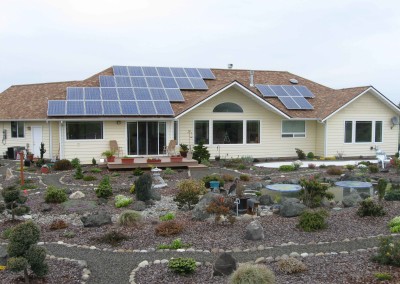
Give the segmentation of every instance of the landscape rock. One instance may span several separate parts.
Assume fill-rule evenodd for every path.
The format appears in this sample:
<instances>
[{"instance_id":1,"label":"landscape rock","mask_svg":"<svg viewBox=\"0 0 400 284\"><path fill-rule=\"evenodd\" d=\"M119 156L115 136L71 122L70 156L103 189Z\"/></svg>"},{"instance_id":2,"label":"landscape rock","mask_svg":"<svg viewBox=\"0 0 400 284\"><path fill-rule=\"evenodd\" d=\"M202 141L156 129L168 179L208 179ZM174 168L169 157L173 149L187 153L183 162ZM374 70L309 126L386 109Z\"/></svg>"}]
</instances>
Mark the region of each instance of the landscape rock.
<instances>
[{"instance_id":1,"label":"landscape rock","mask_svg":"<svg viewBox=\"0 0 400 284\"><path fill-rule=\"evenodd\" d=\"M264 239L264 233L263 228L261 224L258 220L254 220L256 221L252 221L246 228L246 230L245 239L250 240L260 240Z\"/></svg>"},{"instance_id":2,"label":"landscape rock","mask_svg":"<svg viewBox=\"0 0 400 284\"><path fill-rule=\"evenodd\" d=\"M206 194L205 194L195 206L192 213L192 219L201 221L205 220L211 216L211 214L206 212L206 209L210 203L211 203L214 198L222 196L219 194L217 194L210 192Z\"/></svg>"},{"instance_id":3,"label":"landscape rock","mask_svg":"<svg viewBox=\"0 0 400 284\"><path fill-rule=\"evenodd\" d=\"M85 228L86 227L99 227L103 225L110 224L112 223L111 215L105 212L99 212L90 215L81 217L81 220Z\"/></svg>"},{"instance_id":4,"label":"landscape rock","mask_svg":"<svg viewBox=\"0 0 400 284\"><path fill-rule=\"evenodd\" d=\"M271 196L269 195L261 195L259 198L260 205L269 205L267 206L274 204L274 202Z\"/></svg>"},{"instance_id":5,"label":"landscape rock","mask_svg":"<svg viewBox=\"0 0 400 284\"><path fill-rule=\"evenodd\" d=\"M253 183L246 185L246 189L249 190L256 190L260 189L264 187L262 183L258 182L254 183Z\"/></svg>"},{"instance_id":6,"label":"landscape rock","mask_svg":"<svg viewBox=\"0 0 400 284\"><path fill-rule=\"evenodd\" d=\"M342 203L344 207L353 207L357 205L362 201L362 199L358 193L359 192L353 191L348 195L343 197Z\"/></svg>"},{"instance_id":7,"label":"landscape rock","mask_svg":"<svg viewBox=\"0 0 400 284\"><path fill-rule=\"evenodd\" d=\"M41 203L40 207L40 211L43 212L48 212L52 210L52 206L50 204L46 203Z\"/></svg>"},{"instance_id":8,"label":"landscape rock","mask_svg":"<svg viewBox=\"0 0 400 284\"><path fill-rule=\"evenodd\" d=\"M7 252L6 247L2 246L0 246L0 266L5 266L7 262L8 256Z\"/></svg>"},{"instance_id":9,"label":"landscape rock","mask_svg":"<svg viewBox=\"0 0 400 284\"><path fill-rule=\"evenodd\" d=\"M71 199L81 199L85 197L85 194L84 193L80 191L77 191L73 193L68 197Z\"/></svg>"},{"instance_id":10,"label":"landscape rock","mask_svg":"<svg viewBox=\"0 0 400 284\"><path fill-rule=\"evenodd\" d=\"M214 271L213 275L216 276L230 275L237 267L237 263L236 259L232 257L229 253L222 253L216 260L213 267Z\"/></svg>"},{"instance_id":11,"label":"landscape rock","mask_svg":"<svg viewBox=\"0 0 400 284\"><path fill-rule=\"evenodd\" d=\"M11 169L12 168L7 168L6 172L6 176L5 180L7 181L13 179L14 177L14 175Z\"/></svg>"},{"instance_id":12,"label":"landscape rock","mask_svg":"<svg viewBox=\"0 0 400 284\"><path fill-rule=\"evenodd\" d=\"M150 191L150 195L152 200L160 201L161 199L161 195L159 191L160 190L158 190L153 187Z\"/></svg>"},{"instance_id":13,"label":"landscape rock","mask_svg":"<svg viewBox=\"0 0 400 284\"><path fill-rule=\"evenodd\" d=\"M280 210L279 214L284 217L295 217L300 215L307 207L303 204L299 203L298 199L294 198L289 198L284 201Z\"/></svg>"},{"instance_id":14,"label":"landscape rock","mask_svg":"<svg viewBox=\"0 0 400 284\"><path fill-rule=\"evenodd\" d=\"M145 202L141 201L136 201L132 204L132 208L130 209L137 211L142 211L146 209L146 205Z\"/></svg>"}]
</instances>

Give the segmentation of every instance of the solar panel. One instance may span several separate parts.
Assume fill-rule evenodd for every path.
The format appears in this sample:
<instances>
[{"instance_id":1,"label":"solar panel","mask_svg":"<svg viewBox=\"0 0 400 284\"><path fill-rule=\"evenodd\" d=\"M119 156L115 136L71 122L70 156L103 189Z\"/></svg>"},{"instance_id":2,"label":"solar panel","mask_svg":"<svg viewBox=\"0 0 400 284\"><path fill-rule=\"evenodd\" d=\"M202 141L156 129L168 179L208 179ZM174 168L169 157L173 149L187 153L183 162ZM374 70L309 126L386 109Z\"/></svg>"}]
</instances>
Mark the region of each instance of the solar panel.
<instances>
[{"instance_id":1,"label":"solar panel","mask_svg":"<svg viewBox=\"0 0 400 284\"><path fill-rule=\"evenodd\" d=\"M208 89L208 87L202 78L189 78L190 81L194 89L204 90Z\"/></svg>"},{"instance_id":2,"label":"solar panel","mask_svg":"<svg viewBox=\"0 0 400 284\"><path fill-rule=\"evenodd\" d=\"M138 108L141 115L157 115L157 112L152 101L137 101Z\"/></svg>"},{"instance_id":3,"label":"solar panel","mask_svg":"<svg viewBox=\"0 0 400 284\"><path fill-rule=\"evenodd\" d=\"M196 68L184 68L185 71L188 77L197 78L202 78L202 77L199 72Z\"/></svg>"},{"instance_id":4,"label":"solar panel","mask_svg":"<svg viewBox=\"0 0 400 284\"><path fill-rule=\"evenodd\" d=\"M255 85L258 90L259 90L264 97L276 97L276 95L268 85L265 85L257 84Z\"/></svg>"},{"instance_id":5,"label":"solar panel","mask_svg":"<svg viewBox=\"0 0 400 284\"><path fill-rule=\"evenodd\" d=\"M116 77L115 76L116 86L119 87L130 87L132 86L131 82L130 77L120 76Z\"/></svg>"},{"instance_id":6,"label":"solar panel","mask_svg":"<svg viewBox=\"0 0 400 284\"><path fill-rule=\"evenodd\" d=\"M103 107L103 114L106 115L121 115L121 111L119 101L102 101Z\"/></svg>"},{"instance_id":7,"label":"solar panel","mask_svg":"<svg viewBox=\"0 0 400 284\"><path fill-rule=\"evenodd\" d=\"M212 69L203 68L199 68L196 70L198 70L200 74L203 79L215 79L215 77L211 70Z\"/></svg>"},{"instance_id":8,"label":"solar panel","mask_svg":"<svg viewBox=\"0 0 400 284\"><path fill-rule=\"evenodd\" d=\"M294 86L302 95L303 97L310 98L314 98L315 96L307 87L303 86Z\"/></svg>"},{"instance_id":9,"label":"solar panel","mask_svg":"<svg viewBox=\"0 0 400 284\"><path fill-rule=\"evenodd\" d=\"M145 88L134 88L134 92L135 94L136 100L152 100L149 89Z\"/></svg>"},{"instance_id":10,"label":"solar panel","mask_svg":"<svg viewBox=\"0 0 400 284\"><path fill-rule=\"evenodd\" d=\"M128 71L130 76L144 76L144 74L142 68L139 66L130 66L129 68L128 66Z\"/></svg>"},{"instance_id":11,"label":"solar panel","mask_svg":"<svg viewBox=\"0 0 400 284\"><path fill-rule=\"evenodd\" d=\"M170 68L172 73L174 77L187 77L187 76L183 68L182 68L172 67L174 68Z\"/></svg>"},{"instance_id":12,"label":"solar panel","mask_svg":"<svg viewBox=\"0 0 400 284\"><path fill-rule=\"evenodd\" d=\"M158 73L156 68L154 67L142 67L144 75L147 76L158 76Z\"/></svg>"},{"instance_id":13,"label":"solar panel","mask_svg":"<svg viewBox=\"0 0 400 284\"><path fill-rule=\"evenodd\" d=\"M88 115L102 115L103 113L101 101L85 101L85 114Z\"/></svg>"},{"instance_id":14,"label":"solar panel","mask_svg":"<svg viewBox=\"0 0 400 284\"><path fill-rule=\"evenodd\" d=\"M147 82L148 87L155 88L162 88L163 86L161 81L159 77L145 77L145 78Z\"/></svg>"},{"instance_id":15,"label":"solar panel","mask_svg":"<svg viewBox=\"0 0 400 284\"><path fill-rule=\"evenodd\" d=\"M139 113L137 105L135 101L125 101L120 103L121 107L122 114L125 115L138 115Z\"/></svg>"},{"instance_id":16,"label":"solar panel","mask_svg":"<svg viewBox=\"0 0 400 284\"><path fill-rule=\"evenodd\" d=\"M165 89L168 99L171 102L184 102L185 100L180 90L181 89Z\"/></svg>"},{"instance_id":17,"label":"solar panel","mask_svg":"<svg viewBox=\"0 0 400 284\"><path fill-rule=\"evenodd\" d=\"M94 87L86 87L85 89L84 87L85 96L85 100L99 100L101 99L101 95L100 88Z\"/></svg>"},{"instance_id":18,"label":"solar panel","mask_svg":"<svg viewBox=\"0 0 400 284\"><path fill-rule=\"evenodd\" d=\"M286 85L281 87L289 94L289 95L293 97L297 97L302 96L294 87L295 86Z\"/></svg>"},{"instance_id":19,"label":"solar panel","mask_svg":"<svg viewBox=\"0 0 400 284\"><path fill-rule=\"evenodd\" d=\"M294 98L286 96L281 97L283 96L277 98L279 98L279 99L284 105L287 109L301 109L296 103L293 99Z\"/></svg>"},{"instance_id":20,"label":"solar panel","mask_svg":"<svg viewBox=\"0 0 400 284\"><path fill-rule=\"evenodd\" d=\"M177 83L179 88L182 89L193 89L193 87L188 78L175 78L175 79Z\"/></svg>"},{"instance_id":21,"label":"solar panel","mask_svg":"<svg viewBox=\"0 0 400 284\"><path fill-rule=\"evenodd\" d=\"M173 77L173 75L169 67L158 67L156 68L160 77Z\"/></svg>"},{"instance_id":22,"label":"solar panel","mask_svg":"<svg viewBox=\"0 0 400 284\"><path fill-rule=\"evenodd\" d=\"M101 88L101 94L102 100L118 100L118 94L116 88Z\"/></svg>"},{"instance_id":23,"label":"solar panel","mask_svg":"<svg viewBox=\"0 0 400 284\"><path fill-rule=\"evenodd\" d=\"M174 78L172 77L161 77L161 80L163 84L164 88L178 88L178 86Z\"/></svg>"},{"instance_id":24,"label":"solar panel","mask_svg":"<svg viewBox=\"0 0 400 284\"><path fill-rule=\"evenodd\" d=\"M84 107L84 102L82 101L67 101L66 104L67 102L66 114L69 115L83 115L85 114Z\"/></svg>"},{"instance_id":25,"label":"solar panel","mask_svg":"<svg viewBox=\"0 0 400 284\"><path fill-rule=\"evenodd\" d=\"M148 87L147 84L147 83L144 77L131 77L132 86L135 87Z\"/></svg>"},{"instance_id":26,"label":"solar panel","mask_svg":"<svg viewBox=\"0 0 400 284\"><path fill-rule=\"evenodd\" d=\"M128 70L126 66L113 66L113 70L114 76L129 76Z\"/></svg>"},{"instance_id":27,"label":"solar panel","mask_svg":"<svg viewBox=\"0 0 400 284\"><path fill-rule=\"evenodd\" d=\"M115 87L115 83L114 76L105 76L101 75L100 77L99 75L100 87Z\"/></svg>"},{"instance_id":28,"label":"solar panel","mask_svg":"<svg viewBox=\"0 0 400 284\"><path fill-rule=\"evenodd\" d=\"M67 87L67 100L83 100L83 95L84 93L83 88L79 87Z\"/></svg>"},{"instance_id":29,"label":"solar panel","mask_svg":"<svg viewBox=\"0 0 400 284\"><path fill-rule=\"evenodd\" d=\"M48 103L48 110L47 114L50 116L56 116L61 115L61 116L65 115L65 109L66 101L62 100L49 100Z\"/></svg>"},{"instance_id":30,"label":"solar panel","mask_svg":"<svg viewBox=\"0 0 400 284\"><path fill-rule=\"evenodd\" d=\"M135 98L134 93L132 88L117 88L117 90L119 97L120 100L135 100Z\"/></svg>"},{"instance_id":31,"label":"solar panel","mask_svg":"<svg viewBox=\"0 0 400 284\"><path fill-rule=\"evenodd\" d=\"M168 98L166 93L164 89L150 89L150 92L153 100L164 100L168 101Z\"/></svg>"},{"instance_id":32,"label":"solar panel","mask_svg":"<svg viewBox=\"0 0 400 284\"><path fill-rule=\"evenodd\" d=\"M292 97L293 100L299 105L301 109L313 109L313 107L304 97L300 96L301 97Z\"/></svg>"},{"instance_id":33,"label":"solar panel","mask_svg":"<svg viewBox=\"0 0 400 284\"><path fill-rule=\"evenodd\" d=\"M171 105L169 101L155 101L154 104L158 115L173 115L174 113Z\"/></svg>"},{"instance_id":34,"label":"solar panel","mask_svg":"<svg viewBox=\"0 0 400 284\"><path fill-rule=\"evenodd\" d=\"M276 95L276 96L280 97L289 96L282 87L283 86L277 85L269 85L269 86Z\"/></svg>"}]
</instances>

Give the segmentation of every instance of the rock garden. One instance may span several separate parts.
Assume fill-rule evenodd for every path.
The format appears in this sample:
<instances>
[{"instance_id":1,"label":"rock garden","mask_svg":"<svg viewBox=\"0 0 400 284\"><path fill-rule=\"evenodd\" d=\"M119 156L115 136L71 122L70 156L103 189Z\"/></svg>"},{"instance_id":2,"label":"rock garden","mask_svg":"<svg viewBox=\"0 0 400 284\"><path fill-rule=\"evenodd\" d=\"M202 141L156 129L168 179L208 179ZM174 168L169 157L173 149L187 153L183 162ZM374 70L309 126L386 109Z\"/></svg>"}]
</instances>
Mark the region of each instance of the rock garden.
<instances>
[{"instance_id":1,"label":"rock garden","mask_svg":"<svg viewBox=\"0 0 400 284\"><path fill-rule=\"evenodd\" d=\"M81 165L79 159L56 161L48 174L44 174L33 165L23 169L23 180L18 162L3 160L1 169L0 228L0 277L6 283L60 283L122 283L397 283L400 279L400 242L398 236L400 229L400 163L398 158L384 171L375 164L364 163L342 166L316 167L311 160L293 163L276 169L257 167L258 160L243 157L207 162L208 168L196 172L185 169L163 169L160 173L149 168L121 171L110 171L103 165ZM370 183L373 189L343 188L334 185L340 181L353 181ZM269 186L274 184L295 185L300 189L292 192L268 190ZM299 163L307 163L308 167L300 168Z\"/></svg>"}]
</instances>

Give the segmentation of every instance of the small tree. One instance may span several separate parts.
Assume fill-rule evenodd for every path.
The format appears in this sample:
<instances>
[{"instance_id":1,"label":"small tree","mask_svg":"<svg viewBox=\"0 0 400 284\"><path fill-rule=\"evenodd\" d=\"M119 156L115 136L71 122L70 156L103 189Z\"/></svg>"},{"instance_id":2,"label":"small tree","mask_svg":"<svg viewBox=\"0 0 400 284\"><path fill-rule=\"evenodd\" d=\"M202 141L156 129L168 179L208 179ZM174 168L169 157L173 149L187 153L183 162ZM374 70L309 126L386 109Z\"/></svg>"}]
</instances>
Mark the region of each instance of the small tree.
<instances>
[{"instance_id":1,"label":"small tree","mask_svg":"<svg viewBox=\"0 0 400 284\"><path fill-rule=\"evenodd\" d=\"M44 153L46 153L46 150L44 146L45 145L42 141L41 143L40 150L40 159L43 160Z\"/></svg>"},{"instance_id":2,"label":"small tree","mask_svg":"<svg viewBox=\"0 0 400 284\"><path fill-rule=\"evenodd\" d=\"M40 231L38 226L31 221L28 221L15 226L12 230L10 234L7 250L10 258L8 259L7 264L8 269L15 272L24 271L25 283L29 283L28 267L29 265L33 273L40 277L42 277L48 273L48 267L45 262L46 252L45 248L36 245L40 236Z\"/></svg>"},{"instance_id":3,"label":"small tree","mask_svg":"<svg viewBox=\"0 0 400 284\"><path fill-rule=\"evenodd\" d=\"M327 192L328 187L327 186L322 184L317 180L314 178L310 178L309 180L303 179L300 180L300 186L301 184L302 188L300 191L299 199L302 200L305 205L312 208L314 207L318 207L320 206L323 199L326 198L330 200L334 198L333 194L329 192Z\"/></svg>"},{"instance_id":4,"label":"small tree","mask_svg":"<svg viewBox=\"0 0 400 284\"><path fill-rule=\"evenodd\" d=\"M189 210L191 210L193 205L197 204L199 200L199 195L205 192L206 190L205 185L204 187L204 182L200 180L188 179L187 180L183 180L179 182L177 187L179 191L174 199L174 201L178 203L178 207L181 208L185 205L187 205Z\"/></svg>"},{"instance_id":5,"label":"small tree","mask_svg":"<svg viewBox=\"0 0 400 284\"><path fill-rule=\"evenodd\" d=\"M112 189L108 175L105 175L101 181L98 187L95 191L97 197L102 198L107 198L111 196L112 196Z\"/></svg>"},{"instance_id":6,"label":"small tree","mask_svg":"<svg viewBox=\"0 0 400 284\"><path fill-rule=\"evenodd\" d=\"M207 147L204 146L204 142L205 141L201 140L198 145L194 146L193 149L193 159L197 160L199 163L203 160L207 160L208 161L210 157L210 154L207 148Z\"/></svg>"},{"instance_id":7,"label":"small tree","mask_svg":"<svg viewBox=\"0 0 400 284\"><path fill-rule=\"evenodd\" d=\"M378 180L378 193L379 201L380 201L384 198L387 185L387 183L388 183L386 179L381 178L381 179Z\"/></svg>"},{"instance_id":8,"label":"small tree","mask_svg":"<svg viewBox=\"0 0 400 284\"><path fill-rule=\"evenodd\" d=\"M138 200L142 201L146 201L151 199L151 195L152 179L150 173L145 173L140 176L135 182L135 191L137 199Z\"/></svg>"},{"instance_id":9,"label":"small tree","mask_svg":"<svg viewBox=\"0 0 400 284\"><path fill-rule=\"evenodd\" d=\"M26 197L22 195L22 191L15 187L16 186L11 186L2 190L2 195L6 204L6 208L11 215L12 213L12 220L15 220L15 215L20 216L24 215L30 211L30 208L23 204L27 201L27 197Z\"/></svg>"},{"instance_id":10,"label":"small tree","mask_svg":"<svg viewBox=\"0 0 400 284\"><path fill-rule=\"evenodd\" d=\"M83 174L81 165L79 164L77 164L74 177L76 179L81 179L83 178Z\"/></svg>"}]
</instances>

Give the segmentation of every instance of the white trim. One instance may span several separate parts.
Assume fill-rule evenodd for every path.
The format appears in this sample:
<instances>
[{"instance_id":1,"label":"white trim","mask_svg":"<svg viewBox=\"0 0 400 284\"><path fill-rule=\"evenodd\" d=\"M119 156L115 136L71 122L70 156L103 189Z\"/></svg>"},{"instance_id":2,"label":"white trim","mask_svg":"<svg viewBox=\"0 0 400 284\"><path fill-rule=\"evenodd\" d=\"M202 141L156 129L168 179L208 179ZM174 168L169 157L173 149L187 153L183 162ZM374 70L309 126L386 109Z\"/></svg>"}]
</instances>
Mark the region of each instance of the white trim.
<instances>
[{"instance_id":1,"label":"white trim","mask_svg":"<svg viewBox=\"0 0 400 284\"><path fill-rule=\"evenodd\" d=\"M32 151L31 151L33 154L34 146L34 142L33 144L34 136L34 128L39 129L40 129L41 134L40 143L41 143L45 142L43 140L43 127L40 125L32 125L31 128L31 139ZM40 153L40 145L39 147L39 155Z\"/></svg>"},{"instance_id":2,"label":"white trim","mask_svg":"<svg viewBox=\"0 0 400 284\"><path fill-rule=\"evenodd\" d=\"M92 142L105 140L105 133L104 129L105 129L103 121L99 121L97 122L101 122L102 132L102 138L96 139L68 139L67 132L67 122L82 122L80 121L66 121L65 123L64 121L65 127L65 140L70 142L80 142L84 141L88 142ZM83 122L85 122L84 120ZM91 120L90 122L92 122Z\"/></svg>"},{"instance_id":3,"label":"white trim","mask_svg":"<svg viewBox=\"0 0 400 284\"><path fill-rule=\"evenodd\" d=\"M234 87L238 88L243 91L244 91L244 93L252 96L257 100L264 106L268 108L282 116L290 120L290 116L287 115L269 103L258 96L258 95L251 91L246 88L239 83L235 81L224 87L212 95L210 96L198 103L186 110L174 118L178 119L192 110L203 104L228 89L232 87Z\"/></svg>"},{"instance_id":4,"label":"white trim","mask_svg":"<svg viewBox=\"0 0 400 284\"><path fill-rule=\"evenodd\" d=\"M379 119L375 120L361 119L363 120L351 119L345 119L343 122L343 127L344 133L343 140L343 144L348 145L358 145L369 144L373 143L380 144L384 143L384 121ZM370 122L372 123L371 136L371 141L363 142L356 142L356 123L358 122ZM346 134L346 122L351 122L352 124L352 141L350 142L345 142ZM374 141L376 140L376 122L380 122L382 123L381 127L382 127L381 131L381 135L382 141L378 142Z\"/></svg>"},{"instance_id":5,"label":"white trim","mask_svg":"<svg viewBox=\"0 0 400 284\"><path fill-rule=\"evenodd\" d=\"M328 143L329 139L328 141L328 121L324 121L326 122L322 122L324 126L324 138L325 136L324 145L324 157L328 156L327 155Z\"/></svg>"},{"instance_id":6,"label":"white trim","mask_svg":"<svg viewBox=\"0 0 400 284\"><path fill-rule=\"evenodd\" d=\"M53 159L53 147L52 143L53 145L52 138L52 127L51 123L48 123L49 129L49 158L52 159Z\"/></svg>"},{"instance_id":7,"label":"white trim","mask_svg":"<svg viewBox=\"0 0 400 284\"><path fill-rule=\"evenodd\" d=\"M307 124L305 120L296 120L299 121L304 121L304 134L304 138L302 135L301 137L299 136L296 137L295 135L296 133L295 132L291 133L287 133L287 134L291 134L294 136L290 137L283 137L282 135L284 134L283 131L283 123L284 121L288 121L290 122L294 120L284 120L282 119L281 121L281 139L294 138L298 139L302 139L307 138ZM296 134L298 134L302 134L303 132L300 133L300 132Z\"/></svg>"}]
</instances>

